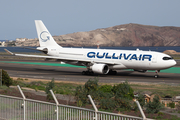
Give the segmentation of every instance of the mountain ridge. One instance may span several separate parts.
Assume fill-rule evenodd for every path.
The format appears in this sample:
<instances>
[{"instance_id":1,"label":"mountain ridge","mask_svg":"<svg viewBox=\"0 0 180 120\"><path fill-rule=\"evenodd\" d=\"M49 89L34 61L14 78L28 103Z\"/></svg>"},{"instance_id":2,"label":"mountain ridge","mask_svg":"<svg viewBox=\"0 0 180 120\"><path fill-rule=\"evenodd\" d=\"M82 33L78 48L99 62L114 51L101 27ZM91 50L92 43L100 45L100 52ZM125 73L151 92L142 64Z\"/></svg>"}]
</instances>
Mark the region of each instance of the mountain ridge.
<instances>
[{"instance_id":1,"label":"mountain ridge","mask_svg":"<svg viewBox=\"0 0 180 120\"><path fill-rule=\"evenodd\" d=\"M97 46L98 43L101 46L112 47L123 46L180 46L180 27L168 26L158 27L160 26L145 25L130 23L128 24L118 25L106 28L102 28L90 31L84 32L79 32L62 35L57 36L53 36L53 37L56 41L56 42L62 46L82 47ZM16 42L17 46L39 46L39 43L37 39L36 39L29 41L29 40L22 42Z\"/></svg>"}]
</instances>

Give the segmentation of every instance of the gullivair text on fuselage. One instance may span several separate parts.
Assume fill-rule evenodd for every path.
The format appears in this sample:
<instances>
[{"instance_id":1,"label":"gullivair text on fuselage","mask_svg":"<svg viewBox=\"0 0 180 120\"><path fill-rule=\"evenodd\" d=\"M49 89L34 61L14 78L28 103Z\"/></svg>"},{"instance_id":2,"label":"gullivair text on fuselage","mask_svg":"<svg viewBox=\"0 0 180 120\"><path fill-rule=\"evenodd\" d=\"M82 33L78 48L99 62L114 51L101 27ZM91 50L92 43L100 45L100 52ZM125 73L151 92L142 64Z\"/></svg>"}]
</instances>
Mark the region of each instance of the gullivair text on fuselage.
<instances>
[{"instance_id":1,"label":"gullivair text on fuselage","mask_svg":"<svg viewBox=\"0 0 180 120\"><path fill-rule=\"evenodd\" d=\"M124 58L124 60L131 60L144 61L146 59L150 61L151 61L152 55L146 54L141 54L140 55L134 54L118 53L120 54L116 53L114 53L111 55L107 52L108 53L104 52L103 54L100 54L100 52L95 53L97 52L88 52L87 55L88 58L98 58L103 59L101 58L110 59L120 59Z\"/></svg>"}]
</instances>

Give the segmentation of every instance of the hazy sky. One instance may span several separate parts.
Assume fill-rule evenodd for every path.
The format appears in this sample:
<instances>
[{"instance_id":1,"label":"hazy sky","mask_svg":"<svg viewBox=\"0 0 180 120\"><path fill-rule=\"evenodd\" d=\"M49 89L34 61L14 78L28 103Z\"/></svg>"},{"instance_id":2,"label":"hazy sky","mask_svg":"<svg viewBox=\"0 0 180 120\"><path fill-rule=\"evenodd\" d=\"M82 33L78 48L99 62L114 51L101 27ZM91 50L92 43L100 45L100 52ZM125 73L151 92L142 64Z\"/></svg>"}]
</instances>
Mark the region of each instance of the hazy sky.
<instances>
[{"instance_id":1,"label":"hazy sky","mask_svg":"<svg viewBox=\"0 0 180 120\"><path fill-rule=\"evenodd\" d=\"M180 0L0 0L0 40L22 38L37 38L34 20L42 20L52 35L61 35L75 32L86 31L94 30L100 28L105 28L117 25L132 23L144 24L144 25L167 26L175 26L180 27Z\"/></svg>"}]
</instances>

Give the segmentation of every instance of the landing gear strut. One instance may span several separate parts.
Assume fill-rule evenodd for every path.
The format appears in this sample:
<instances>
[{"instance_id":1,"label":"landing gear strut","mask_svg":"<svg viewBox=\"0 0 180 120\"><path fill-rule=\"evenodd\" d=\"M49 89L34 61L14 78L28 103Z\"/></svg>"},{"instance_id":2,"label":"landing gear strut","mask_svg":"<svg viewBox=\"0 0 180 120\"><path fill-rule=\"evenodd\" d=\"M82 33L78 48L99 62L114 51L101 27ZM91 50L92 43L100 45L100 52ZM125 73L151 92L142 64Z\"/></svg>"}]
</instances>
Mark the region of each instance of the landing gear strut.
<instances>
[{"instance_id":1,"label":"landing gear strut","mask_svg":"<svg viewBox=\"0 0 180 120\"><path fill-rule=\"evenodd\" d=\"M82 71L82 75L94 75L94 72L92 71L86 70L88 71Z\"/></svg>"},{"instance_id":2,"label":"landing gear strut","mask_svg":"<svg viewBox=\"0 0 180 120\"><path fill-rule=\"evenodd\" d=\"M155 73L157 73L153 76L156 78L158 78L159 77L158 72L159 74L160 70L156 70Z\"/></svg>"}]
</instances>

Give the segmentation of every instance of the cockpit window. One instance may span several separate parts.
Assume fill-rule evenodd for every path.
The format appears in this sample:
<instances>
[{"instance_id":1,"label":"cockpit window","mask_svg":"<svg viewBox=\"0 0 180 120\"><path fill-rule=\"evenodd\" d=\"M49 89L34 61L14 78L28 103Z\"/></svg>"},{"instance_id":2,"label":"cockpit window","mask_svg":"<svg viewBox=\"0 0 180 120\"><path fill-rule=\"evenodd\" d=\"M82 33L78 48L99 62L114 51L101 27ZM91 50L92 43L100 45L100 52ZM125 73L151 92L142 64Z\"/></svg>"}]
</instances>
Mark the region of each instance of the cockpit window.
<instances>
[{"instance_id":1,"label":"cockpit window","mask_svg":"<svg viewBox=\"0 0 180 120\"><path fill-rule=\"evenodd\" d=\"M174 58L171 57L163 57L163 60L170 60Z\"/></svg>"}]
</instances>

